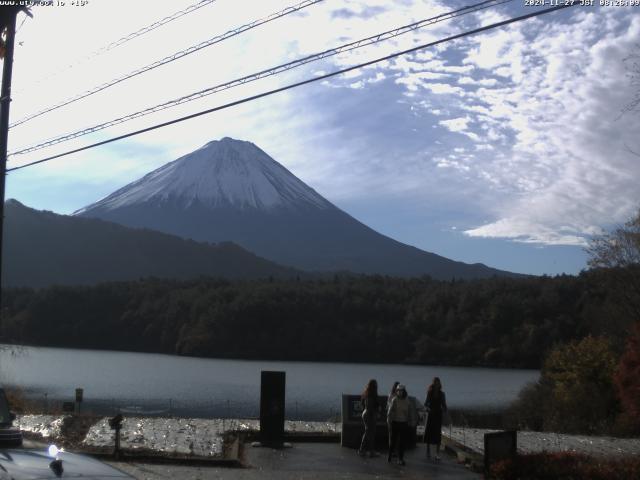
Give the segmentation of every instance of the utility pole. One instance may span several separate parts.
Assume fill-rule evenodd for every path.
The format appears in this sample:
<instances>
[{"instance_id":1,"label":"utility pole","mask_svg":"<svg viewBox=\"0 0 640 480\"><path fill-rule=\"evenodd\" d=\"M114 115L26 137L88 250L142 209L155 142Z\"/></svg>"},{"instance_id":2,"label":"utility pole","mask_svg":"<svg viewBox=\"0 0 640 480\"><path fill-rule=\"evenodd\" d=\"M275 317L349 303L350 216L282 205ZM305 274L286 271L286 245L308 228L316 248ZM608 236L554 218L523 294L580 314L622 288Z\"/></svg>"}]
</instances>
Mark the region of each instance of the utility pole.
<instances>
[{"instance_id":1,"label":"utility pole","mask_svg":"<svg viewBox=\"0 0 640 480\"><path fill-rule=\"evenodd\" d=\"M2 305L2 254L3 248L4 214L5 189L9 123L9 110L11 99L11 84L15 38L16 20L18 12L24 7L10 6L12 7L3 7L1 28L6 28L6 36L2 77L2 82L0 96L0 321L1 323Z\"/></svg>"}]
</instances>

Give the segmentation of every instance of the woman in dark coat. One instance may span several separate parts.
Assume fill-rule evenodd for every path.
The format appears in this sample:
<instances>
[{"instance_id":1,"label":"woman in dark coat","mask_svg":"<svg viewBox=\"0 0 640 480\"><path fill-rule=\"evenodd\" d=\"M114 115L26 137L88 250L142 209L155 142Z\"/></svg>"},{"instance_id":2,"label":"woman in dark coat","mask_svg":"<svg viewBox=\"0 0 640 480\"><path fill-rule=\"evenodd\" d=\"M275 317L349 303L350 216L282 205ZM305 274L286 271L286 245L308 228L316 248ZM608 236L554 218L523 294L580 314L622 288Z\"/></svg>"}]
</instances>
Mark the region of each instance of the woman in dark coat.
<instances>
[{"instance_id":1,"label":"woman in dark coat","mask_svg":"<svg viewBox=\"0 0 640 480\"><path fill-rule=\"evenodd\" d=\"M362 418L364 423L364 431L358 453L363 457L367 454L371 457L377 456L374 449L376 424L378 413L378 400L377 381L371 378L361 396L361 400L363 408Z\"/></svg>"},{"instance_id":2,"label":"woman in dark coat","mask_svg":"<svg viewBox=\"0 0 640 480\"><path fill-rule=\"evenodd\" d=\"M447 412L446 397L444 391L442 391L442 386L439 378L435 377L427 392L427 397L425 402L425 406L428 413L424 439L426 446L426 456L431 459L430 450L430 445L436 444L436 460L440 460L439 452L440 452L442 421L443 413Z\"/></svg>"}]
</instances>

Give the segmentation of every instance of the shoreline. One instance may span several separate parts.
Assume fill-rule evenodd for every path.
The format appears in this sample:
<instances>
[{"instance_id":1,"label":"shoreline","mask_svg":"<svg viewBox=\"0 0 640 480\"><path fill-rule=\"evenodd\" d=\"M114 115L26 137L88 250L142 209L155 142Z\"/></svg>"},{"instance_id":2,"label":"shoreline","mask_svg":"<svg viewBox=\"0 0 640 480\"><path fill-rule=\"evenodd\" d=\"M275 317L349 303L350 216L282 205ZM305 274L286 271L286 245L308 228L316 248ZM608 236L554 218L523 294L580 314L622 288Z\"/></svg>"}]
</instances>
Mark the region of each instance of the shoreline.
<instances>
[{"instance_id":1,"label":"shoreline","mask_svg":"<svg viewBox=\"0 0 640 480\"><path fill-rule=\"evenodd\" d=\"M374 362L350 360L306 360L284 359L254 358L228 357L201 356L178 354L174 353L124 350L107 349L41 345L4 343L0 342L0 351L6 347L10 348L15 347L19 350L20 348L64 350L82 352L94 352L120 354L153 355L158 355L178 359L212 360L242 362L253 363L258 362L304 364L342 365L344 364L351 365L391 366L444 368L459 369L496 370L532 372L539 372L541 368L529 367L518 367L483 365L470 365L460 364L456 365L444 364L433 364L410 362L398 362L394 363L386 362Z\"/></svg>"}]
</instances>

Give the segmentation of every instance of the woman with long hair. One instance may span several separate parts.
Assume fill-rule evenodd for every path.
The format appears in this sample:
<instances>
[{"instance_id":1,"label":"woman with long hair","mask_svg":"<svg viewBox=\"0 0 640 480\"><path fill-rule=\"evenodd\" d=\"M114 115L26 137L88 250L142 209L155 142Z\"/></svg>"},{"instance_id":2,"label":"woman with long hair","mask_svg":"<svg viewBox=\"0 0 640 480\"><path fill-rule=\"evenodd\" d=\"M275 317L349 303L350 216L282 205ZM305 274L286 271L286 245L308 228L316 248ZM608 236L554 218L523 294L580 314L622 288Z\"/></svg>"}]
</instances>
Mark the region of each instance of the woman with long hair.
<instances>
[{"instance_id":1,"label":"woman with long hair","mask_svg":"<svg viewBox=\"0 0 640 480\"><path fill-rule=\"evenodd\" d=\"M397 387L401 384L397 381L395 381L392 386L387 400L387 411L391 403L397 392L396 391ZM388 443L390 446L392 445L391 428L388 428ZM391 456L395 455L393 452Z\"/></svg>"},{"instance_id":2,"label":"woman with long hair","mask_svg":"<svg viewBox=\"0 0 640 480\"><path fill-rule=\"evenodd\" d=\"M376 379L370 379L361 395L361 401L363 408L362 418L364 425L364 431L358 453L362 456L367 454L371 457L378 456L374 450L375 440L376 423L378 414L378 388Z\"/></svg>"},{"instance_id":3,"label":"woman with long hair","mask_svg":"<svg viewBox=\"0 0 640 480\"><path fill-rule=\"evenodd\" d=\"M430 445L436 444L436 461L440 460L440 450L442 422L443 413L447 412L446 397L439 377L435 377L432 382L427 391L427 395L425 405L428 414L424 438L426 445L426 456L431 459L430 449Z\"/></svg>"},{"instance_id":4,"label":"woman with long hair","mask_svg":"<svg viewBox=\"0 0 640 480\"><path fill-rule=\"evenodd\" d=\"M396 390L398 386L400 383L397 381L395 381L392 386L390 392L388 396L388 404L390 404L392 399L396 394Z\"/></svg>"}]
</instances>

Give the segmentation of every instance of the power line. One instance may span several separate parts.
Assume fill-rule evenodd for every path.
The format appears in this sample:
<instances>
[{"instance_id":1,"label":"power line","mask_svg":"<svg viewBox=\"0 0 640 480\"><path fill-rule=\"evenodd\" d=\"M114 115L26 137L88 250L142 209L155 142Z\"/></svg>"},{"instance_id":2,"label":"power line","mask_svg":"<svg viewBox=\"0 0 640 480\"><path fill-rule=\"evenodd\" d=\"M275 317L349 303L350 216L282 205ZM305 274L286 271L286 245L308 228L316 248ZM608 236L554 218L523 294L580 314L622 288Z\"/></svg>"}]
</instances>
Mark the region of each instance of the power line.
<instances>
[{"instance_id":1,"label":"power line","mask_svg":"<svg viewBox=\"0 0 640 480\"><path fill-rule=\"evenodd\" d=\"M353 66L339 70L320 76L308 79L281 87L215 107L145 128L72 150L8 169L7 172L14 171L89 149L141 134L215 112L252 101L278 93L339 75L424 49L496 28L577 5L568 3L568 4L552 7L498 22L408 49Z\"/></svg>"},{"instance_id":2,"label":"power line","mask_svg":"<svg viewBox=\"0 0 640 480\"><path fill-rule=\"evenodd\" d=\"M257 27L293 13L320 2L324 0L304 0L304 1L262 18L228 31L223 34L218 35L196 45L191 46L186 49L179 51L145 66L132 71L124 75L102 84L61 102L29 115L11 124L10 128L16 127L33 119L97 93L124 81L184 57L205 48L240 34Z\"/></svg>"},{"instance_id":3,"label":"power line","mask_svg":"<svg viewBox=\"0 0 640 480\"><path fill-rule=\"evenodd\" d=\"M176 20L199 9L215 2L217 0L200 0L200 1L150 24L124 36L88 54L74 63L66 65L57 71L32 83L37 85L53 77L78 65L80 65L94 58L118 47L134 39L152 31L166 24Z\"/></svg>"},{"instance_id":4,"label":"power line","mask_svg":"<svg viewBox=\"0 0 640 480\"><path fill-rule=\"evenodd\" d=\"M216 1L217 0L202 0L161 19L149 25L127 35L97 50L89 55L92 57L100 55L108 51L118 47L129 41L134 39L158 28L179 18L195 11Z\"/></svg>"},{"instance_id":5,"label":"power line","mask_svg":"<svg viewBox=\"0 0 640 480\"><path fill-rule=\"evenodd\" d=\"M514 0L488 0L442 14L352 42L308 56L255 73L201 90L115 119L77 131L62 135L10 153L10 156L30 153L38 150L105 129L135 119L195 100L232 88L291 70L312 62L381 42L418 29L433 24L513 1Z\"/></svg>"}]
</instances>

